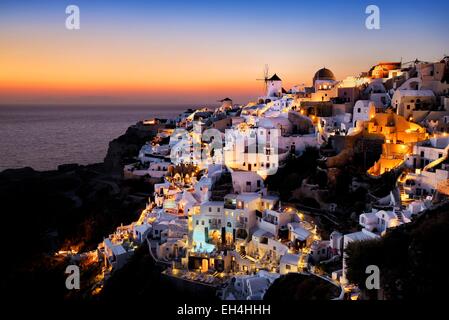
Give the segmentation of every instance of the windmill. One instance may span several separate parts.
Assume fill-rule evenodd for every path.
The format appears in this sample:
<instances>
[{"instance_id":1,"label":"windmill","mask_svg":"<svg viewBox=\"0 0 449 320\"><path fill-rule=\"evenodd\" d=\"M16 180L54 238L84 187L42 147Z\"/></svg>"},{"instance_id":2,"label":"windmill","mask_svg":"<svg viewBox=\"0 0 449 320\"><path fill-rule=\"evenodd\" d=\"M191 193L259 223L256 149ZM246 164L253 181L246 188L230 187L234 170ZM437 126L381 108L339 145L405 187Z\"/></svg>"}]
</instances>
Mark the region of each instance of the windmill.
<instances>
[{"instance_id":1,"label":"windmill","mask_svg":"<svg viewBox=\"0 0 449 320\"><path fill-rule=\"evenodd\" d=\"M263 90L263 94L266 95L267 91L269 76L268 78L269 71L269 67L267 63L264 68L264 72L263 79L255 79L258 81L264 81Z\"/></svg>"}]
</instances>

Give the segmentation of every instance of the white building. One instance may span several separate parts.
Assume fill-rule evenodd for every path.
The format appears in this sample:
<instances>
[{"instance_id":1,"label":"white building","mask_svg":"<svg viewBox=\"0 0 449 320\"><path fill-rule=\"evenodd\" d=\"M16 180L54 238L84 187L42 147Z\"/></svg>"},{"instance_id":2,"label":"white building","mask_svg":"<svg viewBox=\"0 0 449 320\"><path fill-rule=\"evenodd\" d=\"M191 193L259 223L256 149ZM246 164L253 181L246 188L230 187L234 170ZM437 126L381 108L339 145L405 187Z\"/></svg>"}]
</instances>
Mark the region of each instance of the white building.
<instances>
[{"instance_id":1,"label":"white building","mask_svg":"<svg viewBox=\"0 0 449 320\"><path fill-rule=\"evenodd\" d=\"M224 151L224 160L226 165L229 169L236 170L254 171L263 177L277 172L278 168L284 164L289 152L285 150L280 149L278 145L278 138L280 135L280 129L250 128L245 125L226 134L226 141Z\"/></svg>"},{"instance_id":2,"label":"white building","mask_svg":"<svg viewBox=\"0 0 449 320\"><path fill-rule=\"evenodd\" d=\"M396 109L397 114L402 116L408 119L412 116L414 110L428 109L428 107L434 104L436 100L433 91L429 90L407 90L399 89L395 91L392 100L392 104Z\"/></svg>"},{"instance_id":3,"label":"white building","mask_svg":"<svg viewBox=\"0 0 449 320\"><path fill-rule=\"evenodd\" d=\"M442 135L438 136L435 136L423 142L418 143L413 146L413 150L412 154L408 155L406 159L406 164L408 168L415 169L422 169L429 164L434 161L438 159L442 158L448 154L449 136Z\"/></svg>"},{"instance_id":4,"label":"white building","mask_svg":"<svg viewBox=\"0 0 449 320\"><path fill-rule=\"evenodd\" d=\"M360 127L364 121L367 121L374 117L376 113L376 108L374 102L367 100L360 100L355 103L353 110L353 127L355 128L359 126Z\"/></svg>"},{"instance_id":5,"label":"white building","mask_svg":"<svg viewBox=\"0 0 449 320\"><path fill-rule=\"evenodd\" d=\"M410 222L410 218L404 215L401 210L397 209L389 210L378 210L374 209L370 212L361 214L359 217L359 224L369 231L375 233L379 234L383 234L388 228L396 227L404 223Z\"/></svg>"},{"instance_id":6,"label":"white building","mask_svg":"<svg viewBox=\"0 0 449 320\"><path fill-rule=\"evenodd\" d=\"M183 239L175 238L171 238L173 239L167 239L167 241L163 243L159 244L159 242L156 247L156 254L158 258L159 259L169 261L175 259L181 258L183 253L182 250L186 248L187 244L185 240Z\"/></svg>"},{"instance_id":7,"label":"white building","mask_svg":"<svg viewBox=\"0 0 449 320\"><path fill-rule=\"evenodd\" d=\"M321 241L314 241L311 246L310 249L310 257L315 264L319 263L321 261L326 260L330 258L332 254L332 251L330 245L330 241L323 241L319 240Z\"/></svg>"},{"instance_id":8,"label":"white building","mask_svg":"<svg viewBox=\"0 0 449 320\"><path fill-rule=\"evenodd\" d=\"M433 168L421 170L422 169L416 169L414 173L408 173L405 179L404 189L409 198L424 198L430 195L434 195L435 191L444 186L449 178L449 163L441 163Z\"/></svg>"},{"instance_id":9,"label":"white building","mask_svg":"<svg viewBox=\"0 0 449 320\"><path fill-rule=\"evenodd\" d=\"M170 149L169 145L158 145L160 144L153 145L148 143L144 145L143 145L140 150L138 155L138 159L141 163L152 162L163 161L164 157L170 154Z\"/></svg>"},{"instance_id":10,"label":"white building","mask_svg":"<svg viewBox=\"0 0 449 320\"><path fill-rule=\"evenodd\" d=\"M234 192L238 194L248 192L257 192L264 188L264 181L262 177L255 172L251 171L234 171L234 169L231 173L232 177L232 183Z\"/></svg>"},{"instance_id":11,"label":"white building","mask_svg":"<svg viewBox=\"0 0 449 320\"><path fill-rule=\"evenodd\" d=\"M389 94L388 94L382 81L382 79L373 79L368 85L364 92L369 96L369 101L372 101L374 103L377 112L384 112L387 107L391 105L391 100Z\"/></svg>"},{"instance_id":12,"label":"white building","mask_svg":"<svg viewBox=\"0 0 449 320\"><path fill-rule=\"evenodd\" d=\"M288 234L289 240L293 243L293 247L300 248L311 245L311 244L313 240L313 236L312 231L310 226L304 222L291 222L293 223L288 223L288 227L289 235Z\"/></svg>"},{"instance_id":13,"label":"white building","mask_svg":"<svg viewBox=\"0 0 449 320\"><path fill-rule=\"evenodd\" d=\"M280 260L280 274L283 275L292 272L299 272L301 271L299 267L300 259L301 258L300 254L297 254L285 253Z\"/></svg>"},{"instance_id":14,"label":"white building","mask_svg":"<svg viewBox=\"0 0 449 320\"><path fill-rule=\"evenodd\" d=\"M133 236L134 240L138 242L139 244L143 243L146 239L148 234L150 234L152 227L150 224L145 223L140 225L134 224L133 227Z\"/></svg>"},{"instance_id":15,"label":"white building","mask_svg":"<svg viewBox=\"0 0 449 320\"><path fill-rule=\"evenodd\" d=\"M107 238L103 241L103 245L102 247L103 253L105 260L106 265L111 267L113 271L122 268L127 262L134 253L137 246L132 243L133 242L127 241L119 241L117 242Z\"/></svg>"},{"instance_id":16,"label":"white building","mask_svg":"<svg viewBox=\"0 0 449 320\"><path fill-rule=\"evenodd\" d=\"M161 178L165 176L169 167L172 163L161 159L158 159L154 161L149 161L142 163L137 163L124 166L124 178L129 179L141 177Z\"/></svg>"},{"instance_id":17,"label":"white building","mask_svg":"<svg viewBox=\"0 0 449 320\"><path fill-rule=\"evenodd\" d=\"M414 171L408 172L404 180L403 189L408 198L419 198L426 197L434 194L436 190L442 188L449 178L449 162L448 158L449 148L449 137L444 135L442 136L436 136L422 143L415 145L413 149L413 154L407 156L406 165Z\"/></svg>"},{"instance_id":18,"label":"white building","mask_svg":"<svg viewBox=\"0 0 449 320\"><path fill-rule=\"evenodd\" d=\"M229 285L233 288L224 289L222 300L262 300L266 292L270 286L280 275L273 273L269 273L265 271L261 271L254 275L235 276Z\"/></svg>"},{"instance_id":19,"label":"white building","mask_svg":"<svg viewBox=\"0 0 449 320\"><path fill-rule=\"evenodd\" d=\"M284 115L286 116L268 117L260 117L257 121L257 125L259 128L270 129L279 129L280 135L284 135L289 134L292 132L293 126L289 119L287 118L287 114ZM258 134L262 134L262 131L261 133Z\"/></svg>"},{"instance_id":20,"label":"white building","mask_svg":"<svg viewBox=\"0 0 449 320\"><path fill-rule=\"evenodd\" d=\"M275 210L267 209L257 214L257 228L261 229L274 235L277 239L279 236L279 232L282 228L287 232L289 222L290 223L295 223L296 213L295 211L283 210Z\"/></svg>"},{"instance_id":21,"label":"white building","mask_svg":"<svg viewBox=\"0 0 449 320\"><path fill-rule=\"evenodd\" d=\"M329 244L332 256L333 255L342 255L343 247L343 234L337 231L333 231L330 235L330 244Z\"/></svg>"}]
</instances>

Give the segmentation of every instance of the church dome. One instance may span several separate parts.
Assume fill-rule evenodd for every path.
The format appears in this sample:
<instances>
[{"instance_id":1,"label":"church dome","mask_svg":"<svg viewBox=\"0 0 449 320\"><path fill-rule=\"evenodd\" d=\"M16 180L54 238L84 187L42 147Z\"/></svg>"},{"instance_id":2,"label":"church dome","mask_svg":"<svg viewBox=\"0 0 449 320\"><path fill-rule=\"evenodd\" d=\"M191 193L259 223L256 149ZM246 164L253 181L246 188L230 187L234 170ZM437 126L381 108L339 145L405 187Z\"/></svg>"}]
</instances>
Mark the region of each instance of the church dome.
<instances>
[{"instance_id":1,"label":"church dome","mask_svg":"<svg viewBox=\"0 0 449 320\"><path fill-rule=\"evenodd\" d=\"M314 78L313 77L313 82L314 84L316 80L331 80L335 81L336 80L334 75L332 71L326 68L322 68L316 72Z\"/></svg>"}]
</instances>

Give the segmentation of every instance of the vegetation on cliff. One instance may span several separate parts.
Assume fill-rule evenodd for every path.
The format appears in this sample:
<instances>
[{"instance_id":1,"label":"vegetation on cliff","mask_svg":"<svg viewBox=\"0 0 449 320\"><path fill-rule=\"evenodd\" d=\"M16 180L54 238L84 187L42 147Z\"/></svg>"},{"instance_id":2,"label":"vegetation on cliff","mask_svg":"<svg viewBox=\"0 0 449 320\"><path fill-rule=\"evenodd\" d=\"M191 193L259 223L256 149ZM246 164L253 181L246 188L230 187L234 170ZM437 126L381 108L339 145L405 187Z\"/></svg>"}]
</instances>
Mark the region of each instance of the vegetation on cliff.
<instances>
[{"instance_id":1,"label":"vegetation on cliff","mask_svg":"<svg viewBox=\"0 0 449 320\"><path fill-rule=\"evenodd\" d=\"M290 273L275 280L275 281L269 288L264 297L264 300L269 302L282 301L318 300L330 300L338 297L340 293L340 288L331 283L316 276L293 273Z\"/></svg>"},{"instance_id":2,"label":"vegetation on cliff","mask_svg":"<svg viewBox=\"0 0 449 320\"><path fill-rule=\"evenodd\" d=\"M449 203L447 202L426 212L413 222L391 230L385 236L378 240L350 243L347 249L348 280L358 285L361 289L365 288L365 281L367 277L365 270L368 265L374 265L379 266L382 291L380 295L387 299L428 299L449 297L449 279L446 272L447 266L445 254L447 250L447 244L446 237L449 233ZM377 298L377 293L372 290L363 290L364 296L368 298Z\"/></svg>"}]
</instances>

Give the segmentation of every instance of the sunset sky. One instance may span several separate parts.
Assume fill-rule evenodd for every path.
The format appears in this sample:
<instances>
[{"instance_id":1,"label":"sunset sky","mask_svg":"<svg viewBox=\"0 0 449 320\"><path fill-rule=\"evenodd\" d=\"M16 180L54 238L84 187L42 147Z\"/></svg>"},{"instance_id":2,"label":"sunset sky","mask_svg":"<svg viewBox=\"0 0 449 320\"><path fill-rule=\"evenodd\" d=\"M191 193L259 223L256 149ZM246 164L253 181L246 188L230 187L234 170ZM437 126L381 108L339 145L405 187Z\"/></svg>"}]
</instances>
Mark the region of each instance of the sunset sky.
<instances>
[{"instance_id":1,"label":"sunset sky","mask_svg":"<svg viewBox=\"0 0 449 320\"><path fill-rule=\"evenodd\" d=\"M265 63L283 79L285 89L300 83L310 84L315 71L324 66L331 69L339 79L365 71L380 61L408 61L416 58L432 61L438 60L449 53L449 1L408 1L404 4L393 1L322 1L318 3L310 1L118 1L44 1L0 0L0 104L149 104L210 103L229 95L236 102L244 103L262 94L262 84L255 79L261 77ZM370 4L377 4L381 10L381 30L366 30L365 25L365 7ZM65 29L66 5L78 4L81 14L81 29L76 31Z\"/></svg>"}]
</instances>

